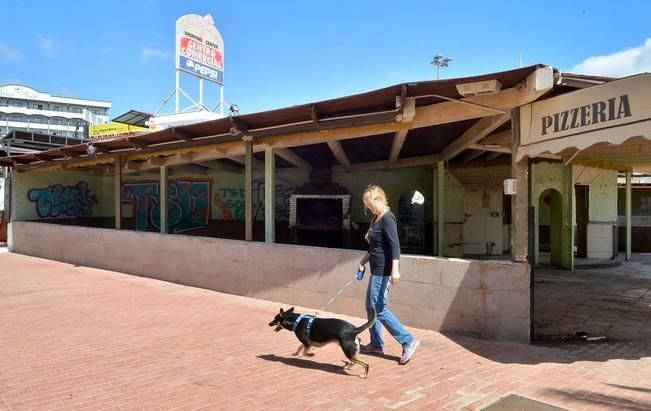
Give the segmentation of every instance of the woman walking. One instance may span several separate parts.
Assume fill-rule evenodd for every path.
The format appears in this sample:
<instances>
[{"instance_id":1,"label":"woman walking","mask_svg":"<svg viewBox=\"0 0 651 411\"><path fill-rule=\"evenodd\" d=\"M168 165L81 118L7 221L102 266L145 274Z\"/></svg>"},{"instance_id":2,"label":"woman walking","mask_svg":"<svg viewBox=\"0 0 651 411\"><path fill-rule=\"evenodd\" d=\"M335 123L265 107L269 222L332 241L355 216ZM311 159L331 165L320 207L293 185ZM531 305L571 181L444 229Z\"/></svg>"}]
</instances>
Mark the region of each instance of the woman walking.
<instances>
[{"instance_id":1,"label":"woman walking","mask_svg":"<svg viewBox=\"0 0 651 411\"><path fill-rule=\"evenodd\" d=\"M365 206L373 215L369 229L366 234L366 239L369 244L369 250L360 261L359 270L364 272L366 264L370 263L371 274L366 296L366 308L368 319L372 316L372 308L375 307L378 321L370 328L370 344L361 347L363 352L383 354L384 342L381 335L382 326L386 327L389 332L403 348L403 352L399 362L402 365L408 363L421 343L412 334L408 332L387 306L390 285L397 285L400 279L399 267L400 249L396 219L393 213L389 209L384 191L378 186L370 185L363 194L363 201Z\"/></svg>"}]
</instances>

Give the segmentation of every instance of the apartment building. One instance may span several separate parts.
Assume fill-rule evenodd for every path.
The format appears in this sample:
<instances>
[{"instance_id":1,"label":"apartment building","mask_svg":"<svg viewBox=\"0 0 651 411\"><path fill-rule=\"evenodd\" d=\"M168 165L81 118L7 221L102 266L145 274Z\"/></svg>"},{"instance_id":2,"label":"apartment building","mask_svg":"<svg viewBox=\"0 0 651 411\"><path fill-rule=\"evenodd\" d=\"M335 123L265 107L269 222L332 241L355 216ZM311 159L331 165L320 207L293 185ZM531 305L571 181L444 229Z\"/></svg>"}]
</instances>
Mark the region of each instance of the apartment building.
<instances>
[{"instance_id":1,"label":"apartment building","mask_svg":"<svg viewBox=\"0 0 651 411\"><path fill-rule=\"evenodd\" d=\"M12 130L66 137L75 137L80 138L87 137L89 125L105 124L109 121L107 112L111 106L110 102L104 101L56 96L38 91L26 86L12 84L0 86L0 138L6 135Z\"/></svg>"}]
</instances>

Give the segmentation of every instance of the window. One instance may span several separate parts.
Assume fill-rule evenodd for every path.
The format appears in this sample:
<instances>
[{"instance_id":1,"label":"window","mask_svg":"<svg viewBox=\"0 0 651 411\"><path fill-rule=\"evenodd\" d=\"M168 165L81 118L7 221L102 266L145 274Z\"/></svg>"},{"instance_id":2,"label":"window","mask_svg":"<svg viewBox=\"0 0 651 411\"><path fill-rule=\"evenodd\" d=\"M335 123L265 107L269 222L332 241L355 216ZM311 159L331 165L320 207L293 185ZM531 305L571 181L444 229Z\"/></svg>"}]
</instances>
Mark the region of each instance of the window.
<instances>
[{"instance_id":1,"label":"window","mask_svg":"<svg viewBox=\"0 0 651 411\"><path fill-rule=\"evenodd\" d=\"M82 109L79 107L71 107L70 110L71 113L82 113Z\"/></svg>"},{"instance_id":2,"label":"window","mask_svg":"<svg viewBox=\"0 0 651 411\"><path fill-rule=\"evenodd\" d=\"M51 111L61 111L61 106L56 105L52 105L50 108Z\"/></svg>"},{"instance_id":3,"label":"window","mask_svg":"<svg viewBox=\"0 0 651 411\"><path fill-rule=\"evenodd\" d=\"M19 101L9 101L9 106L16 107L23 107L23 103Z\"/></svg>"},{"instance_id":4,"label":"window","mask_svg":"<svg viewBox=\"0 0 651 411\"><path fill-rule=\"evenodd\" d=\"M34 104L34 107L32 107L39 110L43 110L43 104Z\"/></svg>"},{"instance_id":5,"label":"window","mask_svg":"<svg viewBox=\"0 0 651 411\"><path fill-rule=\"evenodd\" d=\"M51 120L50 118L50 124L53 125L61 125L62 123L61 119L56 118L52 118Z\"/></svg>"},{"instance_id":6,"label":"window","mask_svg":"<svg viewBox=\"0 0 651 411\"><path fill-rule=\"evenodd\" d=\"M7 119L7 115L3 113L0 113L0 121L6 121Z\"/></svg>"},{"instance_id":7,"label":"window","mask_svg":"<svg viewBox=\"0 0 651 411\"><path fill-rule=\"evenodd\" d=\"M24 117L22 115L16 114L14 114L10 116L10 120L13 121L21 122L24 121Z\"/></svg>"},{"instance_id":8,"label":"window","mask_svg":"<svg viewBox=\"0 0 651 411\"><path fill-rule=\"evenodd\" d=\"M641 215L651 215L651 197L642 197L641 199L640 212Z\"/></svg>"}]
</instances>

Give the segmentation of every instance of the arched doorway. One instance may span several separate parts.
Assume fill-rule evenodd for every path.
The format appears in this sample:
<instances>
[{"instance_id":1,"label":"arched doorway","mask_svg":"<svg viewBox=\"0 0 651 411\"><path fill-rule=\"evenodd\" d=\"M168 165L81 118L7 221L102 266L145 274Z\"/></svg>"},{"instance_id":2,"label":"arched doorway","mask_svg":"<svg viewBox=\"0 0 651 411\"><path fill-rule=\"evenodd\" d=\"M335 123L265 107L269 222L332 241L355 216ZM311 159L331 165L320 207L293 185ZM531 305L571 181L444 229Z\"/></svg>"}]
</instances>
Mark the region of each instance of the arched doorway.
<instances>
[{"instance_id":1,"label":"arched doorway","mask_svg":"<svg viewBox=\"0 0 651 411\"><path fill-rule=\"evenodd\" d=\"M563 249L562 244L563 211L562 202L562 196L559 191L550 188L542 192L538 200L537 220L538 236L538 264L550 264L556 266L562 266Z\"/></svg>"}]
</instances>

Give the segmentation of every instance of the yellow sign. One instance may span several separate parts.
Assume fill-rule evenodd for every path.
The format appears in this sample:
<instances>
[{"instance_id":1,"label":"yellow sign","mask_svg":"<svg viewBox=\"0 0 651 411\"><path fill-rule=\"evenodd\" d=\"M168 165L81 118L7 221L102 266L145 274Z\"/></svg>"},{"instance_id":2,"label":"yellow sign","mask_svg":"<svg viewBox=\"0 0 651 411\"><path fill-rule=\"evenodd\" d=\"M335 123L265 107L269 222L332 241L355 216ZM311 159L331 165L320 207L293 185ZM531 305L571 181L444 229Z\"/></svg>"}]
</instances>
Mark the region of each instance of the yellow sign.
<instances>
[{"instance_id":1,"label":"yellow sign","mask_svg":"<svg viewBox=\"0 0 651 411\"><path fill-rule=\"evenodd\" d=\"M89 132L91 138L95 137L110 136L143 132L147 132L151 131L148 128L121 123L113 122L105 124L97 125L91 125Z\"/></svg>"}]
</instances>

